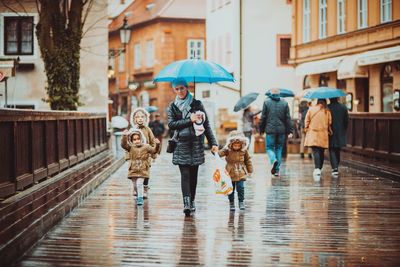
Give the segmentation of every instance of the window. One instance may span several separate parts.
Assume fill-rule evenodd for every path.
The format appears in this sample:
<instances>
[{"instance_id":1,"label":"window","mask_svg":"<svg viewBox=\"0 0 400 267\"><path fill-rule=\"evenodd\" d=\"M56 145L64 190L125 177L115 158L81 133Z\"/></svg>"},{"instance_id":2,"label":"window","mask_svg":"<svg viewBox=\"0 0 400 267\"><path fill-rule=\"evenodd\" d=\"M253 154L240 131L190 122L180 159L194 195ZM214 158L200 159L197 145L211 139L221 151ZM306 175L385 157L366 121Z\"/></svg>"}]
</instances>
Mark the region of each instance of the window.
<instances>
[{"instance_id":1,"label":"window","mask_svg":"<svg viewBox=\"0 0 400 267\"><path fill-rule=\"evenodd\" d=\"M368 25L368 0L358 0L358 29L366 28Z\"/></svg>"},{"instance_id":2,"label":"window","mask_svg":"<svg viewBox=\"0 0 400 267\"><path fill-rule=\"evenodd\" d=\"M141 48L140 43L136 43L134 46L134 68L141 68Z\"/></svg>"},{"instance_id":3,"label":"window","mask_svg":"<svg viewBox=\"0 0 400 267\"><path fill-rule=\"evenodd\" d=\"M327 0L319 0L319 38L321 39L326 38L327 34Z\"/></svg>"},{"instance_id":4,"label":"window","mask_svg":"<svg viewBox=\"0 0 400 267\"><path fill-rule=\"evenodd\" d=\"M278 56L277 63L278 66L285 66L289 65L290 51L291 41L291 37L288 35L278 35L277 38L277 42L278 48L277 46L278 51L277 56Z\"/></svg>"},{"instance_id":5,"label":"window","mask_svg":"<svg viewBox=\"0 0 400 267\"><path fill-rule=\"evenodd\" d=\"M33 44L34 40L33 33L33 17L25 17L21 16L19 17L4 17L4 55L33 55Z\"/></svg>"},{"instance_id":6,"label":"window","mask_svg":"<svg viewBox=\"0 0 400 267\"><path fill-rule=\"evenodd\" d=\"M154 44L153 40L151 40L146 42L146 66L148 67L152 67L154 64Z\"/></svg>"},{"instance_id":7,"label":"window","mask_svg":"<svg viewBox=\"0 0 400 267\"><path fill-rule=\"evenodd\" d=\"M342 34L345 33L345 1L343 0L337 0L337 32L338 34Z\"/></svg>"},{"instance_id":8,"label":"window","mask_svg":"<svg viewBox=\"0 0 400 267\"><path fill-rule=\"evenodd\" d=\"M392 19L392 13L391 15L392 9L392 1L390 0L381 0L380 8L381 12L381 21L382 23L386 22L390 22Z\"/></svg>"},{"instance_id":9,"label":"window","mask_svg":"<svg viewBox=\"0 0 400 267\"><path fill-rule=\"evenodd\" d=\"M303 42L306 43L310 41L310 17L311 13L310 0L304 0L303 5Z\"/></svg>"},{"instance_id":10,"label":"window","mask_svg":"<svg viewBox=\"0 0 400 267\"><path fill-rule=\"evenodd\" d=\"M118 66L118 71L121 72L125 71L125 52L124 52L120 54L118 58L119 59Z\"/></svg>"},{"instance_id":11,"label":"window","mask_svg":"<svg viewBox=\"0 0 400 267\"><path fill-rule=\"evenodd\" d=\"M187 43L187 55L189 59L195 59L193 58L200 59L204 59L204 40L196 39L189 39Z\"/></svg>"}]
</instances>

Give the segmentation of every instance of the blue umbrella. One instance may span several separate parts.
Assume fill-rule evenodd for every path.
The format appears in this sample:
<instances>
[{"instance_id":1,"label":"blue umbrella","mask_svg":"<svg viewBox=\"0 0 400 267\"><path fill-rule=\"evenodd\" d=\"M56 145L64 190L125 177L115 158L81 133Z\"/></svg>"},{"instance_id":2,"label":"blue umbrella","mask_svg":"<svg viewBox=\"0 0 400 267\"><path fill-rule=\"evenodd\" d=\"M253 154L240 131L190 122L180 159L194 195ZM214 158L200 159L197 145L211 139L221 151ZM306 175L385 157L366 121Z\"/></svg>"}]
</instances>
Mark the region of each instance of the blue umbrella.
<instances>
[{"instance_id":1,"label":"blue umbrella","mask_svg":"<svg viewBox=\"0 0 400 267\"><path fill-rule=\"evenodd\" d=\"M152 113L158 111L158 107L154 106L148 106L145 108L147 112Z\"/></svg>"},{"instance_id":2,"label":"blue umbrella","mask_svg":"<svg viewBox=\"0 0 400 267\"><path fill-rule=\"evenodd\" d=\"M185 60L176 61L164 67L154 79L154 82L171 82L176 79L181 78L185 80L186 82L211 83L222 81L229 81L234 82L233 76L226 70L221 66L215 63L209 61L196 59L189 59Z\"/></svg>"},{"instance_id":3,"label":"blue umbrella","mask_svg":"<svg viewBox=\"0 0 400 267\"><path fill-rule=\"evenodd\" d=\"M334 98L341 97L347 95L341 89L325 87L317 87L319 88L310 89L304 96L304 98L311 99L321 99Z\"/></svg>"},{"instance_id":4,"label":"blue umbrella","mask_svg":"<svg viewBox=\"0 0 400 267\"><path fill-rule=\"evenodd\" d=\"M250 105L251 103L255 101L259 94L260 93L250 93L240 98L238 102L236 104L234 108L234 111L237 112L242 109L244 109Z\"/></svg>"},{"instance_id":5,"label":"blue umbrella","mask_svg":"<svg viewBox=\"0 0 400 267\"><path fill-rule=\"evenodd\" d=\"M279 88L280 92L280 97L294 97L295 95L292 90L287 89ZM271 89L267 91L265 95L270 96L271 94Z\"/></svg>"}]
</instances>

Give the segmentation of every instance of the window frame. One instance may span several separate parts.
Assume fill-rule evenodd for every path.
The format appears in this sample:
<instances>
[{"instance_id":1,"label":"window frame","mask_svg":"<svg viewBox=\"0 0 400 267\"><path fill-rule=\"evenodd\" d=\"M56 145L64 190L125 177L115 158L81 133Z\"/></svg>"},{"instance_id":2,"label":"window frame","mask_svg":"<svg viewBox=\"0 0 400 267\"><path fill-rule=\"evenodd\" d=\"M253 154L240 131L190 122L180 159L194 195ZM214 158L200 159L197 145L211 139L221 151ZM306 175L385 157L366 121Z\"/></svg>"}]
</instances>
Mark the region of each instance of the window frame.
<instances>
[{"instance_id":1,"label":"window frame","mask_svg":"<svg viewBox=\"0 0 400 267\"><path fill-rule=\"evenodd\" d=\"M120 73L125 71L126 57L125 59L126 53L125 51L121 53L120 54L118 57L118 72Z\"/></svg>"},{"instance_id":2,"label":"window frame","mask_svg":"<svg viewBox=\"0 0 400 267\"><path fill-rule=\"evenodd\" d=\"M380 13L381 23L385 23L393 21L392 20L392 0L380 0ZM385 18L384 17L385 13L384 12L386 7L388 7L387 14L385 14L389 17Z\"/></svg>"},{"instance_id":3,"label":"window frame","mask_svg":"<svg viewBox=\"0 0 400 267\"><path fill-rule=\"evenodd\" d=\"M346 1L344 0L337 0L337 34L342 34L346 33Z\"/></svg>"},{"instance_id":4,"label":"window frame","mask_svg":"<svg viewBox=\"0 0 400 267\"><path fill-rule=\"evenodd\" d=\"M284 39L289 39L291 44L292 36L289 34L278 34L277 37L276 47L277 51L276 56L277 54L277 66L280 67L290 67L292 66L288 63L283 63L282 62L282 57L281 52L282 54L281 45L281 41ZM289 47L288 62L289 62L290 58L290 49L291 45Z\"/></svg>"},{"instance_id":5,"label":"window frame","mask_svg":"<svg viewBox=\"0 0 400 267\"><path fill-rule=\"evenodd\" d=\"M319 39L323 39L327 38L327 0L319 0L319 13L318 18L319 30Z\"/></svg>"},{"instance_id":6,"label":"window frame","mask_svg":"<svg viewBox=\"0 0 400 267\"><path fill-rule=\"evenodd\" d=\"M358 29L363 29L368 27L368 0L358 0L357 3L357 17ZM360 3L362 3L362 8L360 8Z\"/></svg>"},{"instance_id":7,"label":"window frame","mask_svg":"<svg viewBox=\"0 0 400 267\"><path fill-rule=\"evenodd\" d=\"M198 38L191 38L187 40L187 59L191 59L192 53L192 49L190 45L192 41L193 42L195 46L194 47L195 52L199 49L196 47L197 43L201 42L200 51L200 58L199 58L197 53L196 58L199 59L204 60L205 58L205 44L204 39Z\"/></svg>"},{"instance_id":8,"label":"window frame","mask_svg":"<svg viewBox=\"0 0 400 267\"><path fill-rule=\"evenodd\" d=\"M35 54L35 45L34 47L35 39L34 30L35 20L34 16L30 15L24 16L17 16L13 15L15 16L3 16L3 55L6 56L31 56ZM15 53L11 53L7 52L8 45L7 42L7 26L12 20L16 20L17 22L17 52ZM21 23L23 20L27 20L29 19L32 25L31 32L31 51L28 53L22 53L22 36Z\"/></svg>"},{"instance_id":9,"label":"window frame","mask_svg":"<svg viewBox=\"0 0 400 267\"><path fill-rule=\"evenodd\" d=\"M311 0L304 0L303 3L303 37L302 35L303 43L305 43L310 42L311 32L311 8L310 3L311 5ZM308 9L305 8L307 7L306 3L308 3Z\"/></svg>"}]
</instances>

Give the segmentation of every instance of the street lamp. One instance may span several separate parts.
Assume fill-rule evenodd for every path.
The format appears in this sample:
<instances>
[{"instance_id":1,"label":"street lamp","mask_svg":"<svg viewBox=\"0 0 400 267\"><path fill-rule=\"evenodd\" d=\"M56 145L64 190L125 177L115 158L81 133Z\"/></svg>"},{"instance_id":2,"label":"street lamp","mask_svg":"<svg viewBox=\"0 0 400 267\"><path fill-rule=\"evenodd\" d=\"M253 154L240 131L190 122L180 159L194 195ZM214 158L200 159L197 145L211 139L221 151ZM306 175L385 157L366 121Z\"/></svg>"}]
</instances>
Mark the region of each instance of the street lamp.
<instances>
[{"instance_id":1,"label":"street lamp","mask_svg":"<svg viewBox=\"0 0 400 267\"><path fill-rule=\"evenodd\" d=\"M123 21L123 25L121 27L119 31L120 35L120 41L123 46L122 48L114 49L110 49L109 53L110 55L110 57L117 57L121 55L121 53L125 53L126 51L126 45L129 43L131 35L131 30L128 25L127 20L127 16L125 16Z\"/></svg>"}]
</instances>

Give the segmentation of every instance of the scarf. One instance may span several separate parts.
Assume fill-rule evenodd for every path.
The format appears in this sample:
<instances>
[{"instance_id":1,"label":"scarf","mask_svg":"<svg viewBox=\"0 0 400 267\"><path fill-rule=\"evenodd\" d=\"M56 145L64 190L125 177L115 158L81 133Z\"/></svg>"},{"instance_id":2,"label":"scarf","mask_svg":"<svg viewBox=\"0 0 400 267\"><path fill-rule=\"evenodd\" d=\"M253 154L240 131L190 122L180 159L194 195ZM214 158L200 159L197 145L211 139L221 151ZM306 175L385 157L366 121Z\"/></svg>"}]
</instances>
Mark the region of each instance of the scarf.
<instances>
[{"instance_id":1,"label":"scarf","mask_svg":"<svg viewBox=\"0 0 400 267\"><path fill-rule=\"evenodd\" d=\"M193 101L193 96L189 91L185 99L182 99L177 96L176 97L174 103L182 113L184 119L187 116L191 108L190 106Z\"/></svg>"}]
</instances>

